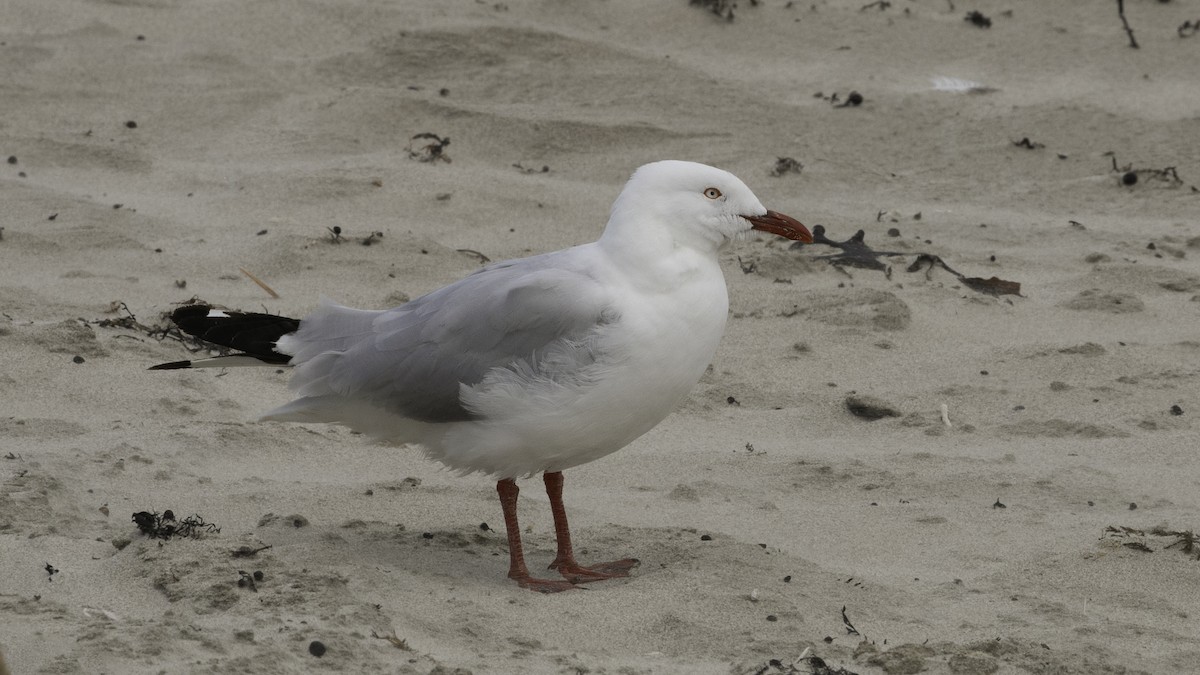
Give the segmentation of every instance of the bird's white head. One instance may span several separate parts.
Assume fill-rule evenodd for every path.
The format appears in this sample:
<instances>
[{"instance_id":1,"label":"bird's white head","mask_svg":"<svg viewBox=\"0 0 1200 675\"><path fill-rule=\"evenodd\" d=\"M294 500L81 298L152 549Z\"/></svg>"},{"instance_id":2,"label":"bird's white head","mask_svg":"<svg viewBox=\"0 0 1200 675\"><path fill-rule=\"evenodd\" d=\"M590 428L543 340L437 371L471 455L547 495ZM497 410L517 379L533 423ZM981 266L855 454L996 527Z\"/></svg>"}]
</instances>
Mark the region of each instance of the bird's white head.
<instances>
[{"instance_id":1,"label":"bird's white head","mask_svg":"<svg viewBox=\"0 0 1200 675\"><path fill-rule=\"evenodd\" d=\"M614 203L604 237L642 245L657 243L673 247L684 246L697 249L715 251L734 239L756 229L811 243L811 235L803 225L794 219L767 209L742 181L727 171L694 162L667 160L644 165L635 171Z\"/></svg>"}]
</instances>

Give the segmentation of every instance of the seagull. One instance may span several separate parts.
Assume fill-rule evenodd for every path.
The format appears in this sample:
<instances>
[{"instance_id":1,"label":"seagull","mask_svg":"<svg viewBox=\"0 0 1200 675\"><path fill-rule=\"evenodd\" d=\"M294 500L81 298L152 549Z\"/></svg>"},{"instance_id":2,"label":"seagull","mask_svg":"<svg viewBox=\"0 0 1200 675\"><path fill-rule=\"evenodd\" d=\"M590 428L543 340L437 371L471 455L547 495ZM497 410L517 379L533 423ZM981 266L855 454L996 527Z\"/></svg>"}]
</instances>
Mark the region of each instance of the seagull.
<instances>
[{"instance_id":1,"label":"seagull","mask_svg":"<svg viewBox=\"0 0 1200 675\"><path fill-rule=\"evenodd\" d=\"M563 471L614 453L657 425L684 399L708 367L724 331L728 310L727 291L717 252L754 230L812 244L812 233L796 219L765 208L749 188L730 172L698 163L668 160L638 167L615 200L606 227L597 241L550 253L491 264L454 283L389 310L352 309L325 300L304 319L222 309L205 304L181 305L170 316L181 331L240 353L193 361L166 362L150 369L168 369L285 364L295 368L289 386L297 398L262 415L261 420L341 424L390 444L419 446L426 456L460 473L480 472L494 476L505 522L510 559L508 577L524 588L546 593L572 589L578 584L626 576L639 562L631 558L584 566L575 559L562 495ZM550 565L563 579L534 578L525 562L517 515L518 479L542 473L555 524L557 554Z\"/></svg>"}]
</instances>

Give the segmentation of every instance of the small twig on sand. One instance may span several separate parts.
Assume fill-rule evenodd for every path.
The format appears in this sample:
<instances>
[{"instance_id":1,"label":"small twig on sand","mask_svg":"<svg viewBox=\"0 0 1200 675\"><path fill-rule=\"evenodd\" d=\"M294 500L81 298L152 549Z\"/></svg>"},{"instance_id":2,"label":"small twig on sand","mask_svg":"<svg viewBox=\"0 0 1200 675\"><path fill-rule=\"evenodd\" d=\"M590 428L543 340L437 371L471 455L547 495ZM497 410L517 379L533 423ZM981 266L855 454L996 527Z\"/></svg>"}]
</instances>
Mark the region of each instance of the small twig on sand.
<instances>
[{"instance_id":1,"label":"small twig on sand","mask_svg":"<svg viewBox=\"0 0 1200 675\"><path fill-rule=\"evenodd\" d=\"M230 551L231 556L236 558L241 557L254 557L260 552L272 548L272 545L265 545L255 548L244 545L236 549Z\"/></svg>"},{"instance_id":2,"label":"small twig on sand","mask_svg":"<svg viewBox=\"0 0 1200 675\"><path fill-rule=\"evenodd\" d=\"M483 264L487 264L491 262L491 259L486 255L476 250L472 249L463 248L461 249L456 249L456 252L462 253L473 257L477 259Z\"/></svg>"},{"instance_id":3,"label":"small twig on sand","mask_svg":"<svg viewBox=\"0 0 1200 675\"><path fill-rule=\"evenodd\" d=\"M406 640L398 637L394 629L392 629L390 633L382 634L373 630L371 634L373 638L385 640L397 648L406 651L412 651L412 648L408 645Z\"/></svg>"},{"instance_id":4,"label":"small twig on sand","mask_svg":"<svg viewBox=\"0 0 1200 675\"><path fill-rule=\"evenodd\" d=\"M269 286L244 268L238 268L241 272L265 291L273 298L277 299L281 297Z\"/></svg>"},{"instance_id":5,"label":"small twig on sand","mask_svg":"<svg viewBox=\"0 0 1200 675\"><path fill-rule=\"evenodd\" d=\"M1132 48L1136 49L1140 48L1134 36L1134 34L1125 16L1124 9L1124 0L1117 0L1118 10L1119 16L1123 25L1124 29L1128 36Z\"/></svg>"}]
</instances>

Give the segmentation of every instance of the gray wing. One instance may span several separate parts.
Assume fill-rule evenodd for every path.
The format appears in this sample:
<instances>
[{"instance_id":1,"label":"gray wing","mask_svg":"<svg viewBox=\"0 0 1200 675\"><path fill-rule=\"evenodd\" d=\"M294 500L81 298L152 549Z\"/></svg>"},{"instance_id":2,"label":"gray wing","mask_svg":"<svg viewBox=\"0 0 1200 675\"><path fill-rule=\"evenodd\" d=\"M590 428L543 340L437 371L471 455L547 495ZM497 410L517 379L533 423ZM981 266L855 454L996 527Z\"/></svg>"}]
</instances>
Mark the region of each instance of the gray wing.
<instances>
[{"instance_id":1,"label":"gray wing","mask_svg":"<svg viewBox=\"0 0 1200 675\"><path fill-rule=\"evenodd\" d=\"M537 368L541 356L559 341L583 341L594 329L617 318L602 287L587 274L554 266L556 253L488 266L465 279L393 309L379 312L352 309L326 303L302 321L298 331L279 340L279 350L292 356L297 369L290 386L303 397L340 397L360 399L422 422L447 422L473 418L460 402L460 385L477 385L490 369L523 363Z\"/></svg>"}]
</instances>

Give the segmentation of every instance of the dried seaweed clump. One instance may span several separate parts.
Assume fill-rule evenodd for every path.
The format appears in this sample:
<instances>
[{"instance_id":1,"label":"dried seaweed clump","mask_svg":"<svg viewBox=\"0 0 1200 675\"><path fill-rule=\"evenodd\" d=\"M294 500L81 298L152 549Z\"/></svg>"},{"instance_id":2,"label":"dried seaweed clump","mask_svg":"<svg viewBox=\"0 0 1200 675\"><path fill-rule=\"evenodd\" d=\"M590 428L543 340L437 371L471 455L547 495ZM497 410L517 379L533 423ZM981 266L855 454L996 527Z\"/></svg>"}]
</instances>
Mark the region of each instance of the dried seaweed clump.
<instances>
[{"instance_id":1,"label":"dried seaweed clump","mask_svg":"<svg viewBox=\"0 0 1200 675\"><path fill-rule=\"evenodd\" d=\"M132 519L139 530L148 537L168 540L175 536L187 538L197 538L206 533L220 533L220 528L214 524L206 522L203 518L195 514L178 521L172 510L167 510L162 513L145 511L133 513Z\"/></svg>"},{"instance_id":2,"label":"dried seaweed clump","mask_svg":"<svg viewBox=\"0 0 1200 675\"><path fill-rule=\"evenodd\" d=\"M1109 526L1105 528L1102 539L1119 541L1123 547L1147 553L1152 553L1156 550L1149 545L1158 542L1164 550L1177 548L1185 554L1200 560L1200 536L1192 530L1172 530L1165 526L1159 525L1147 531L1125 526ZM1163 544L1163 539L1172 540L1167 543ZM1160 539L1150 539L1155 536Z\"/></svg>"}]
</instances>

